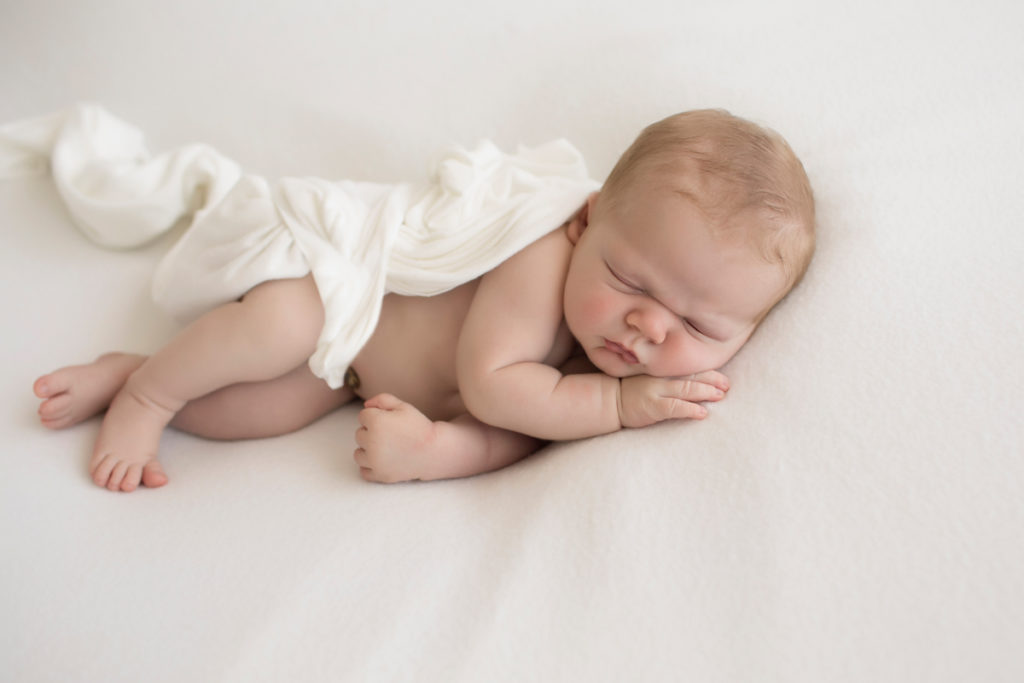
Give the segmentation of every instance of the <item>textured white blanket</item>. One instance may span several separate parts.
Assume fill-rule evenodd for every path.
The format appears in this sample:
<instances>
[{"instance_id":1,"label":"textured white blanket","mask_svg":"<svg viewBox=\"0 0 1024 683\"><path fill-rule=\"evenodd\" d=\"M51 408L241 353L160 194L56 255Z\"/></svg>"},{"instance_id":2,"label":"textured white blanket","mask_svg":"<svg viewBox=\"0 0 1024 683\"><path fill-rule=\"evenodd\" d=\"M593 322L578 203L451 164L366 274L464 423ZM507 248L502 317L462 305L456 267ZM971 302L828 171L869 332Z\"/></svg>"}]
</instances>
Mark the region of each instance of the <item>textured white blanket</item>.
<instances>
[{"instance_id":1,"label":"textured white blanket","mask_svg":"<svg viewBox=\"0 0 1024 683\"><path fill-rule=\"evenodd\" d=\"M8 176L38 170L50 159L54 181L76 224L95 242L110 247L134 247L152 240L194 213L193 223L157 268L153 283L154 301L181 320L193 318L218 304L236 299L260 282L313 274L325 308L325 323L309 366L334 389L342 385L345 371L375 329L385 293L424 296L436 295L481 275L568 219L599 185L588 177L581 154L564 139L505 155L488 140L469 150L456 146L441 155L428 180L415 184L388 185L309 178L287 178L274 187L261 177L241 174L239 166L207 145L192 145L153 157L147 151L141 131L96 105L82 104L60 114L0 126L0 167Z\"/></svg>"}]
</instances>

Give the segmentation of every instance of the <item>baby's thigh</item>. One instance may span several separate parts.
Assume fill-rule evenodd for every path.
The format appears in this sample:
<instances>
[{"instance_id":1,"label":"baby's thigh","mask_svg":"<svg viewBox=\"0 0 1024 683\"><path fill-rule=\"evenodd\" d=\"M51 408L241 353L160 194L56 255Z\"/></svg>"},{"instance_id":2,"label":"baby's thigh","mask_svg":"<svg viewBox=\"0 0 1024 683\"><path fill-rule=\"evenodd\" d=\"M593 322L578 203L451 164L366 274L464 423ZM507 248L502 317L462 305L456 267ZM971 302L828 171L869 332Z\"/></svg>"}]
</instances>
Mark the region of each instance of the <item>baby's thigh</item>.
<instances>
[{"instance_id":1,"label":"baby's thigh","mask_svg":"<svg viewBox=\"0 0 1024 683\"><path fill-rule=\"evenodd\" d=\"M354 393L347 386L334 391L321 379L314 375L304 363L287 374L271 380L231 385L189 402L177 415L171 424L177 429L210 439L230 440L276 436L298 430L352 400Z\"/></svg>"}]
</instances>

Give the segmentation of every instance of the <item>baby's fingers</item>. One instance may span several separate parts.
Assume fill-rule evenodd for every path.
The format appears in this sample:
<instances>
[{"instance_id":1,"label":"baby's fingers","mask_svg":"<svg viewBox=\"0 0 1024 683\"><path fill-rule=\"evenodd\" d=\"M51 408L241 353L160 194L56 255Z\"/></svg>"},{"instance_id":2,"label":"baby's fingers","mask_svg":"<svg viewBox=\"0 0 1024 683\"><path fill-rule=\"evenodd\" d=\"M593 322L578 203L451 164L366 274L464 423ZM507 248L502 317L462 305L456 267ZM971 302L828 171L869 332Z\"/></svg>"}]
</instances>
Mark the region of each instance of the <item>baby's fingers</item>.
<instances>
[{"instance_id":1,"label":"baby's fingers","mask_svg":"<svg viewBox=\"0 0 1024 683\"><path fill-rule=\"evenodd\" d=\"M396 410L406 403L391 394L383 393L374 396L364 402L364 406L368 408L375 408L383 410Z\"/></svg>"},{"instance_id":2,"label":"baby's fingers","mask_svg":"<svg viewBox=\"0 0 1024 683\"><path fill-rule=\"evenodd\" d=\"M359 468L361 477L364 481L382 483L382 479L375 468L375 463L368 453L365 448L360 447L354 450L353 459Z\"/></svg>"},{"instance_id":3,"label":"baby's fingers","mask_svg":"<svg viewBox=\"0 0 1024 683\"><path fill-rule=\"evenodd\" d=\"M729 390L730 386L728 378L722 373L715 370L709 370L692 375L686 378L687 379L714 386L724 392Z\"/></svg>"},{"instance_id":4,"label":"baby's fingers","mask_svg":"<svg viewBox=\"0 0 1024 683\"><path fill-rule=\"evenodd\" d=\"M696 379L685 379L672 382L669 386L669 391L667 396L693 402L710 401L718 401L725 397L725 392L721 389L714 385L705 383Z\"/></svg>"},{"instance_id":5,"label":"baby's fingers","mask_svg":"<svg viewBox=\"0 0 1024 683\"><path fill-rule=\"evenodd\" d=\"M369 430L366 426L362 426L356 430L354 437L357 444L361 449L365 449L368 445L369 439Z\"/></svg>"},{"instance_id":6,"label":"baby's fingers","mask_svg":"<svg viewBox=\"0 0 1024 683\"><path fill-rule=\"evenodd\" d=\"M708 414L707 409L697 403L678 399L668 398L663 399L665 407L665 413L672 419L704 419Z\"/></svg>"},{"instance_id":7,"label":"baby's fingers","mask_svg":"<svg viewBox=\"0 0 1024 683\"><path fill-rule=\"evenodd\" d=\"M359 447L354 450L353 454L353 458L356 464L363 470L372 470L372 463L364 447Z\"/></svg>"}]
</instances>

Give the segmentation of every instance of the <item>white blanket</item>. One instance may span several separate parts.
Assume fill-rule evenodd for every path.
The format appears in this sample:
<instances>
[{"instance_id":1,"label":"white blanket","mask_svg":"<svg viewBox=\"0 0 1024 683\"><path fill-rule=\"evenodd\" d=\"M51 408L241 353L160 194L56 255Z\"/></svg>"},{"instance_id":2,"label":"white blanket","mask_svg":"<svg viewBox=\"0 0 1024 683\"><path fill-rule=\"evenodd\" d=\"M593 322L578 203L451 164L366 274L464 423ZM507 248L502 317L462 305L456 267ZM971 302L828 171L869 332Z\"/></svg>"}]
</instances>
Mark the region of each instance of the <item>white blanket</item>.
<instances>
[{"instance_id":1,"label":"white blanket","mask_svg":"<svg viewBox=\"0 0 1024 683\"><path fill-rule=\"evenodd\" d=\"M334 389L342 385L347 368L375 330L385 293L431 297L480 276L568 219L599 186L588 177L581 154L564 139L505 155L491 141L481 141L472 151L457 146L442 154L428 180L417 184L388 185L309 178L287 178L274 188L259 176L242 176L238 165L208 146L195 144L153 157L147 152L142 133L97 105L82 104L60 114L0 126L0 169L12 177L50 165L54 181L76 224L94 241L108 247L134 247L151 241L194 212L196 219L158 267L153 282L153 299L179 320L187 321L217 305L235 300L260 282L313 274L325 311L324 325L309 366Z\"/></svg>"}]
</instances>

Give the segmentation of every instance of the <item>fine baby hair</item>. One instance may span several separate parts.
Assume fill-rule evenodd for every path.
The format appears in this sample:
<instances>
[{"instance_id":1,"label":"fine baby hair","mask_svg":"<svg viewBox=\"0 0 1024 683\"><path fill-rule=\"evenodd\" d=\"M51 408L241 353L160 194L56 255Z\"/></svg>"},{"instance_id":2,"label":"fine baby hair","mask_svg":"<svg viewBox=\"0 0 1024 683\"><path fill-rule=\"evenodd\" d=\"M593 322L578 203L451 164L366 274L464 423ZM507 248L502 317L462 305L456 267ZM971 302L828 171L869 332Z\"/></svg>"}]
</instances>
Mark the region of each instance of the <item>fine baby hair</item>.
<instances>
[{"instance_id":1,"label":"fine baby hair","mask_svg":"<svg viewBox=\"0 0 1024 683\"><path fill-rule=\"evenodd\" d=\"M666 189L687 198L709 218L714 230L724 238L738 237L749 241L768 262L781 264L787 276L786 292L801 280L809 265L814 248L815 209L812 190L803 165L783 138L777 133L721 109L702 109L678 113L647 126L619 159L604 184L600 200L605 209L622 208L621 199L638 183L668 183Z\"/></svg>"}]
</instances>

